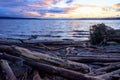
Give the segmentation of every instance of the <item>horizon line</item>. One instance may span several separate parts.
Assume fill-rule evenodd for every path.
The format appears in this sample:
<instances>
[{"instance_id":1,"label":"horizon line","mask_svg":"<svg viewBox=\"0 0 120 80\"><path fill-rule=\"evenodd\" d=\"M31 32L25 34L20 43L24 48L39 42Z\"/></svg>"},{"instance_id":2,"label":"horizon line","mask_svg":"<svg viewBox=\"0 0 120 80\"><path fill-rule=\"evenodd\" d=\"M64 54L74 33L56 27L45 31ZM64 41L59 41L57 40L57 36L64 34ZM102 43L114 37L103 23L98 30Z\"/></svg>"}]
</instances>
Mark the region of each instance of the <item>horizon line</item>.
<instances>
[{"instance_id":1,"label":"horizon line","mask_svg":"<svg viewBox=\"0 0 120 80\"><path fill-rule=\"evenodd\" d=\"M120 19L120 17L111 17L99 18L39 18L33 17L35 18L30 17L32 18L28 17L8 17L0 16L0 19L39 19L37 20L44 19L52 19L50 20L54 19L58 20L56 19L60 20L63 19L63 20L67 19L65 20L99 20L103 19L103 20L107 19L111 20L116 19Z\"/></svg>"}]
</instances>

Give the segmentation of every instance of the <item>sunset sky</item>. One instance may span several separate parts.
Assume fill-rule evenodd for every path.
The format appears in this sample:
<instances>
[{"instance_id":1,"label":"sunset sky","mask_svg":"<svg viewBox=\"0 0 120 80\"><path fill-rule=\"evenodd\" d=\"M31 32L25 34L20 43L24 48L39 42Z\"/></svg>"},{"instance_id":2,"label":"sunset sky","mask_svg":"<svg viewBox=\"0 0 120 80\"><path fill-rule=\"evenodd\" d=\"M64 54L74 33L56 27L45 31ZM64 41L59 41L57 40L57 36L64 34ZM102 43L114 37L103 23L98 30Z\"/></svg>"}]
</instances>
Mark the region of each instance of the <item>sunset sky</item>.
<instances>
[{"instance_id":1,"label":"sunset sky","mask_svg":"<svg viewBox=\"0 0 120 80\"><path fill-rule=\"evenodd\" d=\"M96 18L113 17L120 17L120 0L0 0L0 16L15 17L21 17L40 18Z\"/></svg>"}]
</instances>

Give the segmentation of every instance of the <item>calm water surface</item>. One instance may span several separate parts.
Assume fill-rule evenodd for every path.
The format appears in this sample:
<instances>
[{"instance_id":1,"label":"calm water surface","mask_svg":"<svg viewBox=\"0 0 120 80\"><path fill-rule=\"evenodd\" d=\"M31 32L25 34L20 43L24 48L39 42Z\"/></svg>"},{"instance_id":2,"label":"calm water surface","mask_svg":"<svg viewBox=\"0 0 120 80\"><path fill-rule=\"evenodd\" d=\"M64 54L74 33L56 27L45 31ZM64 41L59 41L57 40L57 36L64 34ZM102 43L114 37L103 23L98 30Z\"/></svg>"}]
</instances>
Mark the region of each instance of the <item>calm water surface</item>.
<instances>
[{"instance_id":1,"label":"calm water surface","mask_svg":"<svg viewBox=\"0 0 120 80\"><path fill-rule=\"evenodd\" d=\"M14 19L16 20L4 19L0 19L0 38L8 38L23 39L27 39L32 35L38 35L37 40L48 40L65 39L81 40L85 40L88 39L89 33L90 32L88 32L91 25L101 23L105 23L107 25L112 27L116 29L120 29L120 20L23 20L19 19L21 20Z\"/></svg>"}]
</instances>

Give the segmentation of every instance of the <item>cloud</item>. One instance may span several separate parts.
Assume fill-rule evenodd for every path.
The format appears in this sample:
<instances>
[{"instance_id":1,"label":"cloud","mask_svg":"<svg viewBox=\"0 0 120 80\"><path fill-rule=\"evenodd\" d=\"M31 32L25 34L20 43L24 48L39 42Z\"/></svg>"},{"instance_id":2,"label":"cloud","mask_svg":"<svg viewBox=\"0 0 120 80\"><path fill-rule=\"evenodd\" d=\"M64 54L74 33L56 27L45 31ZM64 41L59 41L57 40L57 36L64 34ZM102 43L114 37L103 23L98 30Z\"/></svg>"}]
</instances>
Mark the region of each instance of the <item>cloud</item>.
<instances>
[{"instance_id":1,"label":"cloud","mask_svg":"<svg viewBox=\"0 0 120 80\"><path fill-rule=\"evenodd\" d=\"M15 8L4 7L0 6L0 16L15 17L27 17L23 14L25 13L22 13L20 8L17 7Z\"/></svg>"},{"instance_id":2,"label":"cloud","mask_svg":"<svg viewBox=\"0 0 120 80\"><path fill-rule=\"evenodd\" d=\"M42 15L38 12L34 11L22 11L29 16L31 16L38 17Z\"/></svg>"},{"instance_id":3,"label":"cloud","mask_svg":"<svg viewBox=\"0 0 120 80\"><path fill-rule=\"evenodd\" d=\"M120 13L120 5L119 1L118 4L114 4L114 2L112 5L111 1L109 4L111 5L100 5L99 6L99 2L103 3L105 2L100 1L96 1L97 4L94 3L94 4L89 3L88 5L88 2L95 1L95 0L88 1L82 0L0 0L0 15L9 16L13 16L17 17L15 16L22 17L45 17L43 16L52 17L50 16L55 17L72 17L70 16L75 17L73 16L78 17L80 17L80 15L87 16L92 16L89 14L94 13L96 13L97 16L98 14L102 16L104 12L105 17L107 15L114 15L112 16L120 14L119 11ZM105 1L108 2L108 0Z\"/></svg>"},{"instance_id":4,"label":"cloud","mask_svg":"<svg viewBox=\"0 0 120 80\"><path fill-rule=\"evenodd\" d=\"M74 1L72 0L67 0L66 3L72 3Z\"/></svg>"},{"instance_id":5,"label":"cloud","mask_svg":"<svg viewBox=\"0 0 120 80\"><path fill-rule=\"evenodd\" d=\"M42 7L47 5L41 4L28 4L29 7L39 7L37 8Z\"/></svg>"},{"instance_id":6,"label":"cloud","mask_svg":"<svg viewBox=\"0 0 120 80\"><path fill-rule=\"evenodd\" d=\"M35 7L41 7L50 6L57 3L61 1L62 0L36 0L33 2L29 2L28 6Z\"/></svg>"},{"instance_id":7,"label":"cloud","mask_svg":"<svg viewBox=\"0 0 120 80\"><path fill-rule=\"evenodd\" d=\"M54 13L64 13L66 9L67 8L63 8L55 7L47 10L49 11L47 12Z\"/></svg>"},{"instance_id":8,"label":"cloud","mask_svg":"<svg viewBox=\"0 0 120 80\"><path fill-rule=\"evenodd\" d=\"M115 3L114 7L119 8L120 8L120 3L116 4Z\"/></svg>"},{"instance_id":9,"label":"cloud","mask_svg":"<svg viewBox=\"0 0 120 80\"><path fill-rule=\"evenodd\" d=\"M66 14L67 13L75 12L73 11L81 7L83 5L78 4L69 5L72 6L66 10Z\"/></svg>"}]
</instances>

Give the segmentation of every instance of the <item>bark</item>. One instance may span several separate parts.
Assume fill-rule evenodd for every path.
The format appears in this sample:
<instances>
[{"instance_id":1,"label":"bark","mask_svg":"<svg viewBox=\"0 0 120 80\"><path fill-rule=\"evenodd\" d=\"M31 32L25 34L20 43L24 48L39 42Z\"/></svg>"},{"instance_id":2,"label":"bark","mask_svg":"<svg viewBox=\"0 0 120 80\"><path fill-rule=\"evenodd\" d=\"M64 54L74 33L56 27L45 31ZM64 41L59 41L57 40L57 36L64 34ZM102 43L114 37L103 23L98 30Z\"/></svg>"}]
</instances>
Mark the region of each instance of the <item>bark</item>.
<instances>
[{"instance_id":1,"label":"bark","mask_svg":"<svg viewBox=\"0 0 120 80\"><path fill-rule=\"evenodd\" d=\"M17 80L17 79L9 65L7 61L5 60L1 60L1 67L3 71L4 73L5 71L6 79L7 80Z\"/></svg>"},{"instance_id":2,"label":"bark","mask_svg":"<svg viewBox=\"0 0 120 80\"><path fill-rule=\"evenodd\" d=\"M66 68L73 70L79 71L80 72L85 73L89 72L90 68L85 64L75 62L67 60L68 61L63 60L63 59L50 56L46 54L41 53L39 52L31 51L27 49L15 46L14 45L14 50L20 53L18 54L21 55L30 59L31 59L35 60L39 62L42 61L55 65Z\"/></svg>"}]
</instances>

